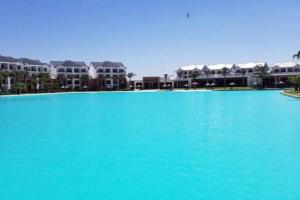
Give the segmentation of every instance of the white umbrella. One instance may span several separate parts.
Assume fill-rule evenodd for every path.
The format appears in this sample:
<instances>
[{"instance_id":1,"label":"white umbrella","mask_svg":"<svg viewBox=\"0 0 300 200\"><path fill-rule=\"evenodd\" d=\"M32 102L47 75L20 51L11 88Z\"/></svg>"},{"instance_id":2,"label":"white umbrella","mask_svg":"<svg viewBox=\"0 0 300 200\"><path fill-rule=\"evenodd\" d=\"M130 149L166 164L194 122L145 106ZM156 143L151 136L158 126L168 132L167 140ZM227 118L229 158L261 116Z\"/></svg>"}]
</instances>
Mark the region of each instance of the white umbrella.
<instances>
[{"instance_id":1,"label":"white umbrella","mask_svg":"<svg viewBox=\"0 0 300 200\"><path fill-rule=\"evenodd\" d=\"M87 89L89 87L86 85L82 87L85 89Z\"/></svg>"},{"instance_id":2,"label":"white umbrella","mask_svg":"<svg viewBox=\"0 0 300 200\"><path fill-rule=\"evenodd\" d=\"M281 85L285 83L282 81L280 81L279 84L281 84Z\"/></svg>"},{"instance_id":3,"label":"white umbrella","mask_svg":"<svg viewBox=\"0 0 300 200\"><path fill-rule=\"evenodd\" d=\"M188 87L188 84L185 84L184 87Z\"/></svg>"},{"instance_id":4,"label":"white umbrella","mask_svg":"<svg viewBox=\"0 0 300 200\"><path fill-rule=\"evenodd\" d=\"M233 82L232 82L228 85L233 86L237 85Z\"/></svg>"},{"instance_id":5,"label":"white umbrella","mask_svg":"<svg viewBox=\"0 0 300 200\"><path fill-rule=\"evenodd\" d=\"M210 86L210 84L208 83L204 84L207 86Z\"/></svg>"},{"instance_id":6,"label":"white umbrella","mask_svg":"<svg viewBox=\"0 0 300 200\"><path fill-rule=\"evenodd\" d=\"M209 84L212 86L213 86L217 85L214 83Z\"/></svg>"},{"instance_id":7,"label":"white umbrella","mask_svg":"<svg viewBox=\"0 0 300 200\"><path fill-rule=\"evenodd\" d=\"M191 83L194 85L198 85L198 83L196 82Z\"/></svg>"},{"instance_id":8,"label":"white umbrella","mask_svg":"<svg viewBox=\"0 0 300 200\"><path fill-rule=\"evenodd\" d=\"M65 88L64 84L62 87L61 85L61 89L64 89Z\"/></svg>"}]
</instances>

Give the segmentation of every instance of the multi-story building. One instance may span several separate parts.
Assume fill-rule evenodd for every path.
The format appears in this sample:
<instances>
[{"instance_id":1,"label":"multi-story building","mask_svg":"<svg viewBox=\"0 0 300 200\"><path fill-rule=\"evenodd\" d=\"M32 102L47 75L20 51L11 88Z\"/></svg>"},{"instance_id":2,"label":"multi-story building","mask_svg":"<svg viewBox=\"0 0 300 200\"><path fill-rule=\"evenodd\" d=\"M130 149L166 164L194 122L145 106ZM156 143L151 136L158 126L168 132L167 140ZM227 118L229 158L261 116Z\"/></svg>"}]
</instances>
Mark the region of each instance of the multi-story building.
<instances>
[{"instance_id":1,"label":"multi-story building","mask_svg":"<svg viewBox=\"0 0 300 200\"><path fill-rule=\"evenodd\" d=\"M94 79L102 79L106 89L115 88L117 89L126 87L126 67L122 64L124 63L118 62L105 61L103 62L91 62L90 67L90 73Z\"/></svg>"},{"instance_id":2,"label":"multi-story building","mask_svg":"<svg viewBox=\"0 0 300 200\"><path fill-rule=\"evenodd\" d=\"M76 89L80 89L84 87L88 87L89 67L84 63L86 62L79 61L81 62L75 61L67 60L65 61L50 61L50 64L51 78L55 78L58 79L59 83L59 87L64 88Z\"/></svg>"},{"instance_id":3,"label":"multi-story building","mask_svg":"<svg viewBox=\"0 0 300 200\"><path fill-rule=\"evenodd\" d=\"M258 67L267 66L267 63L262 62L258 63L250 62L251 63L237 64L228 64L206 65L194 65L182 66L176 71L177 75L175 82L175 87L192 87L194 84L198 86L204 86L211 85L222 86L231 84L240 86L244 85L249 86L255 86L261 83L262 79L259 79ZM298 75L300 75L300 66L298 63L289 61L291 62L277 63L272 66L268 67L267 76L264 83L270 87L274 87L283 86L288 84L288 77ZM224 76L226 77L226 81L224 83Z\"/></svg>"},{"instance_id":4,"label":"multi-story building","mask_svg":"<svg viewBox=\"0 0 300 200\"><path fill-rule=\"evenodd\" d=\"M41 73L49 73L49 66L45 63L40 62L42 61L25 58L21 58L19 59L11 57L5 56L1 56L0 54L0 70L3 72L7 72L5 79L2 79L1 89L8 90L10 90L15 81L12 76L12 73L23 72L25 72L29 79L34 75L36 75L36 76Z\"/></svg>"}]
</instances>

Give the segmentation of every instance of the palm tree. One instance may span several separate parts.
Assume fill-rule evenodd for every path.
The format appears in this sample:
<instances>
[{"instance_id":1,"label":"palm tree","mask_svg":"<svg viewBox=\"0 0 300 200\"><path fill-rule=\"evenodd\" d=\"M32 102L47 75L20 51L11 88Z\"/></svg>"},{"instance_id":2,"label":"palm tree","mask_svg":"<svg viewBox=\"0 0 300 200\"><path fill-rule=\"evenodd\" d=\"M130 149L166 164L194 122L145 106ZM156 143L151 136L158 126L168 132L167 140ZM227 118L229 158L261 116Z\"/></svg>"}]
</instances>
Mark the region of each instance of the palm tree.
<instances>
[{"instance_id":1,"label":"palm tree","mask_svg":"<svg viewBox=\"0 0 300 200\"><path fill-rule=\"evenodd\" d=\"M131 79L135 76L137 75L132 72L129 72L128 74L127 72L127 76L129 80L130 83L131 81Z\"/></svg>"},{"instance_id":2,"label":"palm tree","mask_svg":"<svg viewBox=\"0 0 300 200\"><path fill-rule=\"evenodd\" d=\"M48 85L47 83L50 79L51 82L50 78L50 74L48 73L40 73L39 75L38 73L39 82L41 86L40 85L40 89L46 90L44 89L46 89L46 85ZM48 89L48 86L47 87Z\"/></svg>"},{"instance_id":3,"label":"palm tree","mask_svg":"<svg viewBox=\"0 0 300 200\"><path fill-rule=\"evenodd\" d=\"M205 73L206 79L206 84L210 83L208 82L210 74L211 74L211 72L208 68L204 68L203 71L204 75Z\"/></svg>"},{"instance_id":4,"label":"palm tree","mask_svg":"<svg viewBox=\"0 0 300 200\"><path fill-rule=\"evenodd\" d=\"M199 75L199 72L197 71L192 71L192 83L195 88L197 85L196 79Z\"/></svg>"},{"instance_id":5,"label":"palm tree","mask_svg":"<svg viewBox=\"0 0 300 200\"><path fill-rule=\"evenodd\" d=\"M295 54L293 55L293 59L295 59L299 60L300 58L300 50Z\"/></svg>"},{"instance_id":6,"label":"palm tree","mask_svg":"<svg viewBox=\"0 0 300 200\"><path fill-rule=\"evenodd\" d=\"M221 72L223 76L224 80L223 78L224 82L223 83L225 89L226 85L226 80L228 72L229 74L229 69L225 67L223 67Z\"/></svg>"},{"instance_id":7,"label":"palm tree","mask_svg":"<svg viewBox=\"0 0 300 200\"><path fill-rule=\"evenodd\" d=\"M15 83L13 87L13 90L17 92L19 94L23 93L21 92L26 92L27 90L27 85L25 83L21 83L17 82L19 83Z\"/></svg>"},{"instance_id":8,"label":"palm tree","mask_svg":"<svg viewBox=\"0 0 300 200\"><path fill-rule=\"evenodd\" d=\"M242 76L243 80L243 87L245 87L245 75L247 71L246 69L242 68L241 71Z\"/></svg>"},{"instance_id":9,"label":"palm tree","mask_svg":"<svg viewBox=\"0 0 300 200\"><path fill-rule=\"evenodd\" d=\"M130 73L127 73L127 75L129 82L129 87L131 87L131 79L135 76L137 75L132 72L128 72Z\"/></svg>"},{"instance_id":10,"label":"palm tree","mask_svg":"<svg viewBox=\"0 0 300 200\"><path fill-rule=\"evenodd\" d=\"M167 74L163 74L164 78L164 85L165 89L167 86L166 81L167 83L167 78L170 76Z\"/></svg>"},{"instance_id":11,"label":"palm tree","mask_svg":"<svg viewBox=\"0 0 300 200\"><path fill-rule=\"evenodd\" d=\"M7 79L8 75L9 75L8 72L4 71L0 71L0 90L2 93L3 85L3 81Z\"/></svg>"},{"instance_id":12,"label":"palm tree","mask_svg":"<svg viewBox=\"0 0 300 200\"><path fill-rule=\"evenodd\" d=\"M88 87L89 83L89 80L90 78L88 74L82 74L80 78L80 84L81 82L80 87L81 90L82 88L83 87Z\"/></svg>"},{"instance_id":13,"label":"palm tree","mask_svg":"<svg viewBox=\"0 0 300 200\"><path fill-rule=\"evenodd\" d=\"M300 83L300 76L292 76L294 77L289 77L288 81L289 79L289 83L290 82L294 84L295 91L299 91Z\"/></svg>"},{"instance_id":14,"label":"palm tree","mask_svg":"<svg viewBox=\"0 0 300 200\"><path fill-rule=\"evenodd\" d=\"M255 67L255 71L257 75L258 79L259 77L261 81L260 87L263 88L264 84L263 83L265 79L268 75L268 72L269 68L266 62L264 65L259 65Z\"/></svg>"},{"instance_id":15,"label":"palm tree","mask_svg":"<svg viewBox=\"0 0 300 200\"><path fill-rule=\"evenodd\" d=\"M63 74L59 74L58 73L57 78L59 85L59 87L64 86L66 86L67 79L65 75Z\"/></svg>"},{"instance_id":16,"label":"palm tree","mask_svg":"<svg viewBox=\"0 0 300 200\"><path fill-rule=\"evenodd\" d=\"M123 90L126 86L126 76L124 75L119 75L118 78L119 87L120 87L120 85Z\"/></svg>"}]
</instances>

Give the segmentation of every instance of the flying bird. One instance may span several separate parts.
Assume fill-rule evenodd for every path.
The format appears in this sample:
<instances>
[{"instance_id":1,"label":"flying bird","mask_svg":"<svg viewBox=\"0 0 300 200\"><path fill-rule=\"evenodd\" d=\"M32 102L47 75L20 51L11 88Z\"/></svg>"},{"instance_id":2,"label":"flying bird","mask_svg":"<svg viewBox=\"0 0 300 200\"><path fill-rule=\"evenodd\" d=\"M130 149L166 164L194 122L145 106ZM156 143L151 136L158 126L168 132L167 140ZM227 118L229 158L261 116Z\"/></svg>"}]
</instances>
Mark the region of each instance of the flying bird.
<instances>
[{"instance_id":1,"label":"flying bird","mask_svg":"<svg viewBox=\"0 0 300 200\"><path fill-rule=\"evenodd\" d=\"M188 12L186 16L188 18L190 18L190 13Z\"/></svg>"}]
</instances>

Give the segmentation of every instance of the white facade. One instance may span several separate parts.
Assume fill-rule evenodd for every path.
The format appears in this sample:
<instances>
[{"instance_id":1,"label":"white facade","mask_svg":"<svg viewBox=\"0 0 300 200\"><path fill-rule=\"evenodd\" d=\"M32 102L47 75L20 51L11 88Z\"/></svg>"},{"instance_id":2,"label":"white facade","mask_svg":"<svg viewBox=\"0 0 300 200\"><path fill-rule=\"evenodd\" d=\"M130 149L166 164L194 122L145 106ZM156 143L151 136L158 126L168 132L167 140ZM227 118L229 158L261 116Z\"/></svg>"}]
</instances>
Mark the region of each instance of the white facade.
<instances>
[{"instance_id":1,"label":"white facade","mask_svg":"<svg viewBox=\"0 0 300 200\"><path fill-rule=\"evenodd\" d=\"M108 88L119 88L121 84L119 79L123 78L126 79L126 67L122 64L124 63L118 62L105 61L103 62L91 62L90 67L90 73L94 79L99 78L100 78L104 79L105 85Z\"/></svg>"},{"instance_id":2,"label":"white facade","mask_svg":"<svg viewBox=\"0 0 300 200\"><path fill-rule=\"evenodd\" d=\"M82 76L85 75L89 76L89 68L84 62L80 62L67 60L68 61L50 61L50 64L51 78L54 78L64 80L59 84L61 88L70 88L72 89L81 88L81 86Z\"/></svg>"},{"instance_id":3,"label":"white facade","mask_svg":"<svg viewBox=\"0 0 300 200\"><path fill-rule=\"evenodd\" d=\"M2 81L2 90L8 90L12 89L13 81L9 73L14 72L26 72L28 76L37 75L43 73L49 73L49 65L45 63L43 63L38 60L34 60L26 58L22 58L18 59L10 57L4 56L0 56L0 68L2 72L7 72L8 77L4 80L0 80Z\"/></svg>"},{"instance_id":4,"label":"white facade","mask_svg":"<svg viewBox=\"0 0 300 200\"><path fill-rule=\"evenodd\" d=\"M234 80L239 78L247 80L246 85L249 86L253 86L257 85L259 81L256 70L257 66L262 66L267 65L267 63L261 62L256 63L254 62L248 62L250 63L234 64L227 64L205 65L189 65L180 67L177 71L177 81L186 81L190 87L192 83L192 79L203 80L208 79L213 82L218 79L224 78L223 71L225 67L227 69L226 78ZM285 78L289 76L300 75L300 67L299 63L290 61L288 62L280 63L276 63L269 67L268 74L269 72L270 77L274 78L275 84L276 86L280 82L282 78Z\"/></svg>"}]
</instances>

